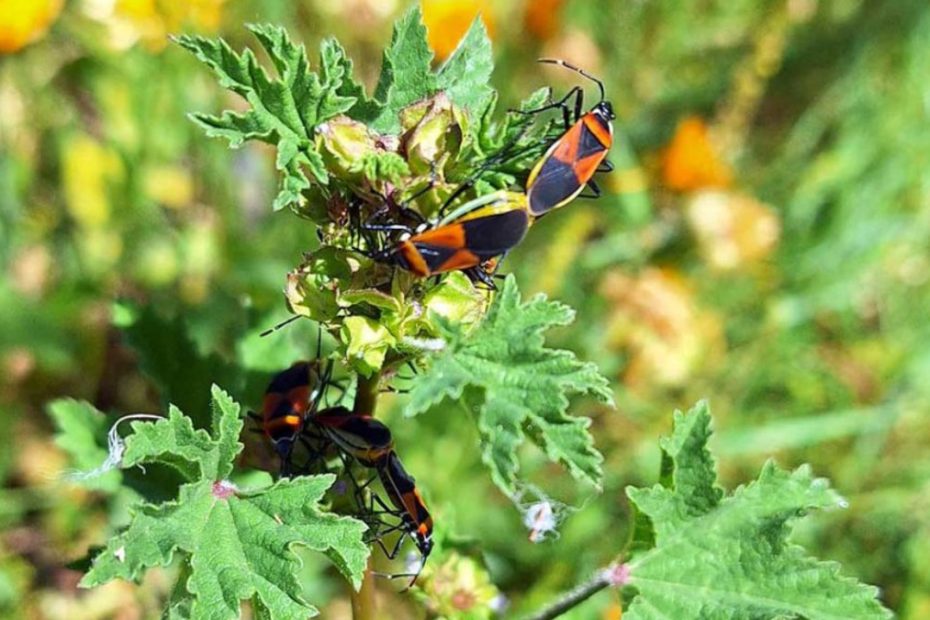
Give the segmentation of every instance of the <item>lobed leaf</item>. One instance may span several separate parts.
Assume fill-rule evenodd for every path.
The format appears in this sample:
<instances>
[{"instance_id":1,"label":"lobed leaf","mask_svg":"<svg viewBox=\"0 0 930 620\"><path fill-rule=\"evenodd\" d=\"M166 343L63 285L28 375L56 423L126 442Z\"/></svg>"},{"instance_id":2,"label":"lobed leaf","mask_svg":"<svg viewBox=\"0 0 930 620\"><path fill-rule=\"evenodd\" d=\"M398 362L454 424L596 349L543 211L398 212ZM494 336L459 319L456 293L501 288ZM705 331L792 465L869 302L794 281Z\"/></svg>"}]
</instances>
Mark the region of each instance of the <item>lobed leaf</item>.
<instances>
[{"instance_id":1,"label":"lobed leaf","mask_svg":"<svg viewBox=\"0 0 930 620\"><path fill-rule=\"evenodd\" d=\"M352 66L340 45L330 38L321 43L320 74L311 71L304 46L294 44L283 27L268 25L248 25L268 55L277 71L278 78L273 80L259 63L251 49L238 54L221 39L213 40L197 36L181 36L176 39L179 44L193 53L213 70L222 85L243 97L251 108L245 113L225 112L218 116L196 114L191 117L205 129L208 135L226 138L232 147L237 147L247 140L261 140L278 146L277 168L283 173L282 186L273 204L276 210L292 205L304 205L303 192L311 186L305 168L320 185L328 184L329 176L313 141L318 125L350 110L358 104L369 105L361 87L352 80L351 72Z\"/></svg>"},{"instance_id":2,"label":"lobed leaf","mask_svg":"<svg viewBox=\"0 0 930 620\"><path fill-rule=\"evenodd\" d=\"M402 108L434 93L437 87L436 77L431 68L433 54L427 41L426 29L422 22L422 11L417 4L405 13L394 25L391 43L384 52L379 80L374 93L375 100L383 103L383 107L377 117L371 120L372 128L385 133L396 132L399 128L399 113Z\"/></svg>"},{"instance_id":3,"label":"lobed leaf","mask_svg":"<svg viewBox=\"0 0 930 620\"><path fill-rule=\"evenodd\" d=\"M263 489L242 491L223 478L231 472L234 459L243 446L237 440L242 427L238 404L216 386L212 393L213 435L194 428L189 419L174 407L167 418L154 423L133 423L133 435L127 439L124 467L146 462L164 463L180 469L192 481L180 487L177 501L137 506L128 529L110 541L80 583L84 588L99 585L115 578L138 580L147 568L168 565L178 553L186 564L186 590L193 596L189 607L180 600L168 605L175 616L225 620L239 617L241 600L250 599L271 619L314 616L317 610L301 598L301 587L295 575L300 563L293 551L293 545L303 545L326 554L339 570L359 588L369 551L362 538L367 526L356 520L324 513L318 505L335 478L331 474L283 481Z\"/></svg>"},{"instance_id":4,"label":"lobed leaf","mask_svg":"<svg viewBox=\"0 0 930 620\"><path fill-rule=\"evenodd\" d=\"M486 107L494 94L490 81L493 68L493 53L487 31L480 17L476 17L471 26L452 54L440 69L436 79L438 89L444 90L455 104L472 111L475 115Z\"/></svg>"},{"instance_id":5,"label":"lobed leaf","mask_svg":"<svg viewBox=\"0 0 930 620\"><path fill-rule=\"evenodd\" d=\"M726 497L716 483L716 466L706 447L710 434L710 412L702 402L686 414L676 413L673 436L661 442L664 458L672 467L667 484L641 489L628 487L627 492L642 518L647 519L654 536L654 547L631 560L629 584L638 591L624 617L638 620L668 618L693 619L716 618L750 619L768 617L804 618L814 620L886 618L891 616L876 600L876 589L840 575L838 564L816 560L787 540L793 521L815 509L834 508L844 505L843 500L830 488L826 480L813 478L807 465L792 472L782 471L769 461L757 480Z\"/></svg>"},{"instance_id":6,"label":"lobed leaf","mask_svg":"<svg viewBox=\"0 0 930 620\"><path fill-rule=\"evenodd\" d=\"M522 303L514 278L509 276L483 323L468 335L453 324L437 318L447 342L443 351L434 357L427 371L418 377L412 389L406 413L411 416L428 410L446 399L457 400L467 397L477 414L477 422L482 441L483 460L490 467L494 481L508 495L514 494L518 467L516 451L528 438L544 449L550 459L565 464L574 476L596 485L600 484L602 456L595 450L588 428L590 419L566 415L569 394L590 393L604 402L612 402L608 384L593 364L579 362L572 352L545 348L543 332L551 327L570 323L575 314L567 307L539 296Z\"/></svg>"}]
</instances>

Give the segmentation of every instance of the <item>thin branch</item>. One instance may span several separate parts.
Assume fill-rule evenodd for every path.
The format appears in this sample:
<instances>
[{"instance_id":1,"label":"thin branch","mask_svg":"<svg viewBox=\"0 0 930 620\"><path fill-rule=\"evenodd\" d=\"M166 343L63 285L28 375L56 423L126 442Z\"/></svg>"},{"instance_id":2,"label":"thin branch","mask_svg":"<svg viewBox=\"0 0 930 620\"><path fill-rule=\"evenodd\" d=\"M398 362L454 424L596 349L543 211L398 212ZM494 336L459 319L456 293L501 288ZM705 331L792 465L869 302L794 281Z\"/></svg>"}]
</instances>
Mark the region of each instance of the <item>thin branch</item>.
<instances>
[{"instance_id":1,"label":"thin branch","mask_svg":"<svg viewBox=\"0 0 930 620\"><path fill-rule=\"evenodd\" d=\"M562 595L562 597L545 608L526 618L525 620L551 620L563 614L586 600L601 590L611 586L621 586L626 583L629 577L629 570L626 564L613 564L600 571L589 581Z\"/></svg>"}]
</instances>

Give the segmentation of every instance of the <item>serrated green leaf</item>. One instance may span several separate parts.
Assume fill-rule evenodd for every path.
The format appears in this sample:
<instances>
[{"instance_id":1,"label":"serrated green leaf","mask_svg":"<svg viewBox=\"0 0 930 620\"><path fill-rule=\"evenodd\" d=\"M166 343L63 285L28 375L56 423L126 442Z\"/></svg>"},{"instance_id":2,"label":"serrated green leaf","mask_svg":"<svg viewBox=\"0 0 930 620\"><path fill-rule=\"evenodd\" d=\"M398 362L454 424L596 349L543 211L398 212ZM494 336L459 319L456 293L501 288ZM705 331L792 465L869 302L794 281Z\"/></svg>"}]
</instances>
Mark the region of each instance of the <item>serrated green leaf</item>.
<instances>
[{"instance_id":1,"label":"serrated green leaf","mask_svg":"<svg viewBox=\"0 0 930 620\"><path fill-rule=\"evenodd\" d=\"M185 573L187 592L191 593L190 617L223 620L239 617L241 600L255 598L270 618L308 617L317 611L301 598L301 589L295 575L300 563L291 546L303 545L326 554L346 577L358 588L369 551L362 538L367 526L357 520L322 513L317 505L335 478L331 475L285 480L262 490L242 491L224 478L231 472L233 461L242 447L237 440L242 427L238 404L219 388L213 388L213 435L198 429L175 407L167 419L152 423L133 422L133 433L127 440L123 466L155 462L176 466L191 482L181 486L177 501L156 505L143 503L134 512L128 530L110 540L80 584L88 588L116 578L138 580L147 568L169 564L177 552L190 570ZM174 601L170 607L180 609L181 601Z\"/></svg>"},{"instance_id":2,"label":"serrated green leaf","mask_svg":"<svg viewBox=\"0 0 930 620\"><path fill-rule=\"evenodd\" d=\"M319 75L311 71L304 46L294 44L283 27L268 25L249 25L248 27L268 54L278 74L277 80L270 78L249 49L238 55L222 39L212 40L196 36L180 36L176 41L213 69L221 84L246 99L251 109L243 113L225 112L219 116L195 114L191 117L205 129L208 135L227 139L234 148L249 140L261 140L278 146L277 167L283 174L281 188L274 202L275 211L293 205L298 207L304 204L303 192L310 187L310 181L303 168L308 169L315 180L322 185L328 184L328 176L322 158L313 145L317 125L352 108L359 100L343 88L344 80L351 80L351 67L342 48L331 39L321 44L321 71ZM354 92L357 86L351 81L347 87Z\"/></svg>"},{"instance_id":3,"label":"serrated green leaf","mask_svg":"<svg viewBox=\"0 0 930 620\"><path fill-rule=\"evenodd\" d=\"M107 458L107 435L109 424L106 415L98 410L89 403L70 399L62 399L51 402L46 408L56 427L55 444L69 455L73 468L80 472L89 472L99 467ZM114 492L120 487L121 475L119 471L113 470L94 476L76 480L80 484L88 488L110 492Z\"/></svg>"},{"instance_id":4,"label":"serrated green leaf","mask_svg":"<svg viewBox=\"0 0 930 620\"><path fill-rule=\"evenodd\" d=\"M362 541L365 525L351 518L324 514L316 506L335 478L331 474L283 481L261 491L243 492L217 487L217 483L206 480L182 486L178 501L157 506L143 505L135 513L129 529L112 540L94 561L93 566L81 582L83 587L92 587L117 578L138 580L146 568L167 565L175 553L182 553L191 566L187 587L193 598L190 617L217 620L239 618L241 600L258 597L272 618L292 618L316 615L316 609L302 599L300 586L294 574L300 563L292 549L292 545L303 545L326 554L357 588L368 557L368 548Z\"/></svg>"},{"instance_id":5,"label":"serrated green leaf","mask_svg":"<svg viewBox=\"0 0 930 620\"><path fill-rule=\"evenodd\" d=\"M484 392L472 392L482 444L483 459L491 469L493 480L507 495L514 495L518 465L515 451L526 439L525 428L532 441L542 447L550 459L566 464L573 476L600 484L602 456L595 450L588 428L590 419L566 415L569 394L589 393L605 402L612 402L608 384L593 364L579 362L572 352L545 348L543 332L551 327L569 324L575 315L568 307L539 296L522 303L514 278L510 275L495 300L484 322L468 335L449 322L439 321L448 346L432 360L428 370L417 377L406 412L413 415L426 411L445 399L460 400L468 387Z\"/></svg>"},{"instance_id":6,"label":"serrated green leaf","mask_svg":"<svg viewBox=\"0 0 930 620\"><path fill-rule=\"evenodd\" d=\"M481 17L476 17L470 28L452 54L439 70L437 77L437 87L445 91L455 104L468 110L472 118L476 118L487 105L494 92L490 85L490 80L493 69L493 57L490 39Z\"/></svg>"},{"instance_id":7,"label":"serrated green leaf","mask_svg":"<svg viewBox=\"0 0 930 620\"><path fill-rule=\"evenodd\" d=\"M815 620L850 620L891 617L876 601L876 589L840 575L838 564L818 561L787 541L792 521L815 509L842 507L843 501L823 479L815 479L806 465L790 473L778 469L772 462L766 464L757 480L726 497L716 485L715 463L706 448L709 436L710 413L703 402L686 414L676 413L674 434L661 443L665 457L672 462L670 485L639 489L629 487L626 492L642 516L649 520L655 535L655 547L631 559L629 583L639 592L623 617L637 620L671 618L683 620L713 618L750 619L782 616Z\"/></svg>"},{"instance_id":8,"label":"serrated green leaf","mask_svg":"<svg viewBox=\"0 0 930 620\"><path fill-rule=\"evenodd\" d=\"M321 45L321 56L329 57L329 66L338 66L342 68L343 74L342 82L339 88L335 91L339 96L355 98L355 104L345 113L351 118L358 121L369 123L378 117L383 107L382 103L373 98L368 97L363 86L354 79L353 63L337 40L333 38L326 38ZM322 64L327 67L327 61Z\"/></svg>"},{"instance_id":9,"label":"serrated green leaf","mask_svg":"<svg viewBox=\"0 0 930 620\"><path fill-rule=\"evenodd\" d=\"M373 128L384 133L396 132L399 127L398 115L401 109L414 102L429 96L437 90L436 77L431 68L433 54L428 44L425 27L422 22L422 13L418 4L406 12L394 25L392 40L383 55L381 72L374 96L377 101L382 102L384 106L377 118L371 121Z\"/></svg>"}]
</instances>

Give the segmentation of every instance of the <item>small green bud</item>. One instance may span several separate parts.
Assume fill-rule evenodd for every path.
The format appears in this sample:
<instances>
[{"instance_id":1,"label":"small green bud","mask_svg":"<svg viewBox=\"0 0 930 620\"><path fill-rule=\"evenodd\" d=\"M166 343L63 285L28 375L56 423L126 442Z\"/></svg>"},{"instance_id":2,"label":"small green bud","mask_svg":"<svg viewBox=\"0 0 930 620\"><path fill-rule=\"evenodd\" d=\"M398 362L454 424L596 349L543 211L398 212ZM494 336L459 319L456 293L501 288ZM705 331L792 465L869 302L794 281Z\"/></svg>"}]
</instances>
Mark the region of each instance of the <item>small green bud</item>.
<instances>
[{"instance_id":1,"label":"small green bud","mask_svg":"<svg viewBox=\"0 0 930 620\"><path fill-rule=\"evenodd\" d=\"M333 175L344 180L356 179L360 176L363 166L363 160L377 152L377 137L362 123L353 120L345 116L339 116L317 126L317 134L321 153L328 171Z\"/></svg>"},{"instance_id":2,"label":"small green bud","mask_svg":"<svg viewBox=\"0 0 930 620\"><path fill-rule=\"evenodd\" d=\"M401 122L404 132L401 139L401 152L406 153L408 166L415 175L424 175L442 171L448 161L453 160L458 156L464 137L467 132L467 118L463 110L453 105L451 101L445 93L440 92L431 98L412 104L400 112Z\"/></svg>"},{"instance_id":3,"label":"small green bud","mask_svg":"<svg viewBox=\"0 0 930 620\"><path fill-rule=\"evenodd\" d=\"M307 254L301 266L288 274L285 295L289 308L293 313L323 322L333 321L339 313L338 296L341 281L349 281L358 269L358 262L350 252L332 247L325 247L315 252Z\"/></svg>"},{"instance_id":4,"label":"small green bud","mask_svg":"<svg viewBox=\"0 0 930 620\"><path fill-rule=\"evenodd\" d=\"M381 368L384 363L387 352L397 344L396 340L387 328L374 319L360 316L350 316L343 321L340 335L342 341L346 346L346 356L349 362L356 371L365 376L370 376Z\"/></svg>"},{"instance_id":5,"label":"small green bud","mask_svg":"<svg viewBox=\"0 0 930 620\"><path fill-rule=\"evenodd\" d=\"M489 299L487 295L472 284L466 275L461 272L452 272L446 276L440 284L429 291L423 298L423 303L427 310L452 322L469 325L478 322L484 316Z\"/></svg>"},{"instance_id":6,"label":"small green bud","mask_svg":"<svg viewBox=\"0 0 930 620\"><path fill-rule=\"evenodd\" d=\"M421 589L425 595L427 608L436 616L450 618L489 619L497 617L501 603L501 594L491 581L485 569L474 560L454 552L449 552L441 564L433 566L427 565L421 578Z\"/></svg>"}]
</instances>

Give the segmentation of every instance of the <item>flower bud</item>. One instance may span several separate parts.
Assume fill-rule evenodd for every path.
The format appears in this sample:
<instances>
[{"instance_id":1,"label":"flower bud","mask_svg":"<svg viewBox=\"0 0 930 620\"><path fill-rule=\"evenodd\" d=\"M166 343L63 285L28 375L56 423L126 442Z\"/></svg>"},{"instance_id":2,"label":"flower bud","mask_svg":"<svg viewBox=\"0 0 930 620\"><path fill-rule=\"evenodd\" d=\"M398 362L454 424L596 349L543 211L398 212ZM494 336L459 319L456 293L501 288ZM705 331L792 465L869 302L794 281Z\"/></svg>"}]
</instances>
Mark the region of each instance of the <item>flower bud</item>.
<instances>
[{"instance_id":1,"label":"flower bud","mask_svg":"<svg viewBox=\"0 0 930 620\"><path fill-rule=\"evenodd\" d=\"M317 133L320 150L328 171L333 175L344 180L359 179L363 166L362 162L369 156L374 155L377 148L377 137L363 124L344 116L339 116L317 126Z\"/></svg>"},{"instance_id":2,"label":"flower bud","mask_svg":"<svg viewBox=\"0 0 930 620\"><path fill-rule=\"evenodd\" d=\"M467 118L463 111L454 105L445 93L440 92L431 98L412 104L400 112L401 124L404 131L401 141L401 151L406 153L408 165L415 175L425 175L441 171L445 166L446 162L457 157L467 130Z\"/></svg>"}]
</instances>

